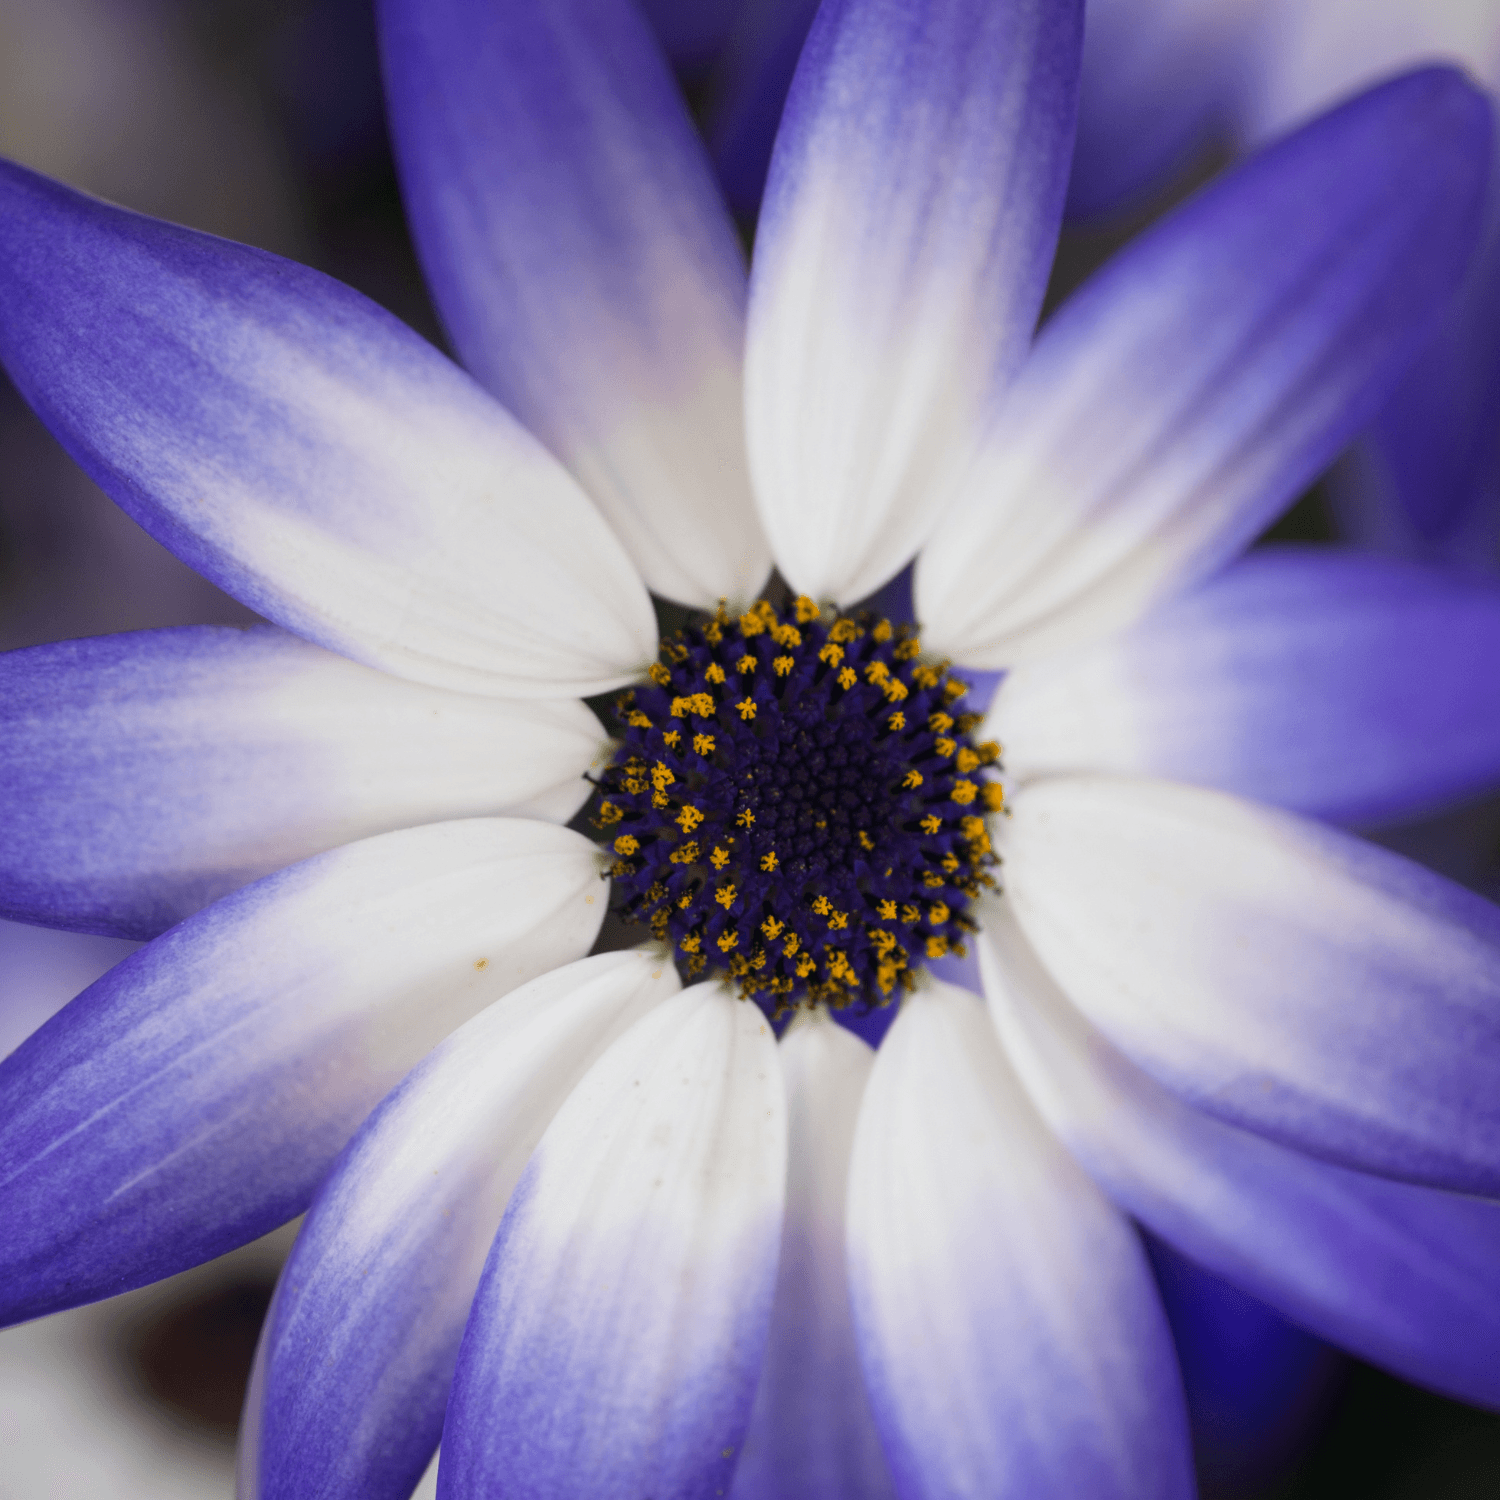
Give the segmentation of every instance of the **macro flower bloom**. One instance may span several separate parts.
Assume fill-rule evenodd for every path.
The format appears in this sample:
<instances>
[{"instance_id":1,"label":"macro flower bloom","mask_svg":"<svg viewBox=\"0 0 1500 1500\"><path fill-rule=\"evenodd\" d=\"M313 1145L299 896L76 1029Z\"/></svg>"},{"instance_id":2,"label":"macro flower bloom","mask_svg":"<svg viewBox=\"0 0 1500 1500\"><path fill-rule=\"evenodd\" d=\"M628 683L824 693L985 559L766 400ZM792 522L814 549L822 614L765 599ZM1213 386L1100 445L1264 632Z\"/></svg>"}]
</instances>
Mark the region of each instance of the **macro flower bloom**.
<instances>
[{"instance_id":1,"label":"macro flower bloom","mask_svg":"<svg viewBox=\"0 0 1500 1500\"><path fill-rule=\"evenodd\" d=\"M2 909L21 920L153 938L29 1039L1 1068L5 1313L12 1321L125 1289L221 1252L312 1206L270 1312L248 1403L241 1484L248 1495L407 1496L440 1440L443 1495L1187 1495L1192 1487L1178 1372L1130 1214L1327 1337L1468 1400L1496 1402L1500 917L1476 896L1300 814L1358 817L1452 798L1500 768L1500 714L1466 683L1500 646L1500 598L1377 559L1235 556L1369 416L1460 276L1475 238L1491 120L1483 98L1445 69L1396 80L1265 151L1139 241L1032 337L1066 187L1082 16L1054 0L830 0L810 35L781 128L750 281L682 105L639 17L616 0L390 0L380 11L392 120L417 242L465 373L360 297L292 263L107 208L13 166L0 175L0 356L53 431L132 516L275 625L69 641L4 658ZM609 881L655 941L592 957ZM857 608L915 553L915 628ZM830 1016L901 998L878 1053ZM949 667L1007 674L982 724ZM919 971L967 949L989 999ZM600 783L592 840L561 825L584 802L586 770ZM610 744L577 699L621 690ZM691 611L659 638L646 589ZM774 560L791 593L757 598Z\"/></svg>"}]
</instances>

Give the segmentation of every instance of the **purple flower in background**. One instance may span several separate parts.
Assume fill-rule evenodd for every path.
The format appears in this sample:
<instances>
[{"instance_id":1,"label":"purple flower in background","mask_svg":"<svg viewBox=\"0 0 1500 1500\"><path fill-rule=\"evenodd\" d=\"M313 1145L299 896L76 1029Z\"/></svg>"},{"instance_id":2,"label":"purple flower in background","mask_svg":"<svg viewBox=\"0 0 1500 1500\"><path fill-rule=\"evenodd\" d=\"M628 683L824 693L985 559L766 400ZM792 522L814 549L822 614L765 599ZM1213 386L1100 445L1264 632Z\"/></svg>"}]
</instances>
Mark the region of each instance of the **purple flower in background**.
<instances>
[{"instance_id":1,"label":"purple flower in background","mask_svg":"<svg viewBox=\"0 0 1500 1500\"><path fill-rule=\"evenodd\" d=\"M1069 196L1069 213L1088 216L1120 208L1159 188L1210 140L1242 150L1369 85L1415 64L1446 60L1468 68L1492 94L1500 84L1500 5L1491 0L1133 0L1091 0L1081 86L1079 137ZM1481 249L1446 317L1382 410L1366 438L1334 476L1339 520L1348 536L1399 555L1443 559L1492 571L1500 565L1500 192L1491 176Z\"/></svg>"},{"instance_id":2,"label":"purple flower in background","mask_svg":"<svg viewBox=\"0 0 1500 1500\"><path fill-rule=\"evenodd\" d=\"M1487 902L1302 815L1359 818L1441 804L1500 770L1500 714L1469 683L1500 645L1500 593L1376 558L1238 553L1374 412L1461 276L1476 237L1491 123L1484 99L1446 69L1402 77L1267 149L1141 238L1032 337L1066 189L1081 30L1079 8L1047 0L824 4L783 117L749 283L702 150L647 30L626 4L390 0L380 12L392 121L418 245L464 372L356 294L290 262L111 209L13 166L0 174L0 354L21 389L87 471L158 538L275 624L69 641L0 658L0 911L27 922L150 939L0 1066L4 1313L14 1321L139 1285L243 1242L312 1205L263 1335L241 1462L246 1495L407 1496L442 1437L442 1495L1188 1495L1192 1484L1178 1369L1131 1213L1188 1256L1366 1357L1467 1399L1497 1403L1500 924ZM855 608L913 556L920 635ZM604 876L655 942L587 958L606 907ZM877 1053L829 1013L903 997ZM987 715L969 711L949 663L1006 676ZM989 1002L921 971L967 949ZM606 744L580 697L618 689L619 741ZM659 642L647 589L695 612ZM581 804L597 778L599 844L562 826ZM755 604L773 561L797 597ZM779 1044L766 1012L797 1010Z\"/></svg>"}]
</instances>

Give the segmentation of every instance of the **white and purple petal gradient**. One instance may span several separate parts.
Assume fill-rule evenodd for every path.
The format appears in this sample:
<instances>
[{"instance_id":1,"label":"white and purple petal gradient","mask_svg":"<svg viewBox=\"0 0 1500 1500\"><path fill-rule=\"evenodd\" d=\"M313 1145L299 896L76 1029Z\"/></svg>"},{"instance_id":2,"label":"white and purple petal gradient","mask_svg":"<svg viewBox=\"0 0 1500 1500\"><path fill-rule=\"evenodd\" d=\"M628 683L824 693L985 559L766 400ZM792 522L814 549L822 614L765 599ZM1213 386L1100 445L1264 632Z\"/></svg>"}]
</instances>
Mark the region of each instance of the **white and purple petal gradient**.
<instances>
[{"instance_id":1,"label":"white and purple petal gradient","mask_svg":"<svg viewBox=\"0 0 1500 1500\"><path fill-rule=\"evenodd\" d=\"M650 588L685 603L712 608L720 596L747 602L769 573L770 556L751 503L743 431L741 383L745 279L742 256L704 151L660 52L630 0L556 0L544 5L473 0L382 0L379 10L389 105L409 216L435 300L466 367L569 466L606 515Z\"/></svg>"},{"instance_id":2,"label":"white and purple petal gradient","mask_svg":"<svg viewBox=\"0 0 1500 1500\"><path fill-rule=\"evenodd\" d=\"M707 983L668 1000L621 1038L591 1070L556 1116L519 1183L487 1263L462 1346L445 1422L437 1491L443 1500L474 1500L501 1491L513 1500L552 1500L561 1495L603 1500L691 1500L727 1489L750 1416L774 1292L786 1173L786 1104L775 1039L760 1010Z\"/></svg>"},{"instance_id":3,"label":"white and purple petal gradient","mask_svg":"<svg viewBox=\"0 0 1500 1500\"><path fill-rule=\"evenodd\" d=\"M1375 823L1410 817L1483 790L1500 777L1500 585L1459 572L1328 549L1257 550L1199 589L1157 610L1136 626L1080 651L1022 665L1003 679L982 732L1003 742L1007 772L1020 779L1075 771L1146 775L1210 786L1335 821Z\"/></svg>"},{"instance_id":4,"label":"white and purple petal gradient","mask_svg":"<svg viewBox=\"0 0 1500 1500\"><path fill-rule=\"evenodd\" d=\"M868 1402L853 1329L846 1264L845 1202L856 1117L876 1053L823 1011L800 1012L778 1047L787 1093L789 1157L786 1210L770 1330L750 1427L729 1494L732 1500L887 1500L895 1494Z\"/></svg>"},{"instance_id":5,"label":"white and purple petal gradient","mask_svg":"<svg viewBox=\"0 0 1500 1500\"><path fill-rule=\"evenodd\" d=\"M566 829L518 819L460 820L387 834L317 856L223 899L131 955L34 1034L0 1066L0 1318L11 1322L127 1290L202 1261L266 1232L302 1211L331 1162L372 1107L440 1038L504 992L588 951L608 899L596 846Z\"/></svg>"},{"instance_id":6,"label":"white and purple petal gradient","mask_svg":"<svg viewBox=\"0 0 1500 1500\"><path fill-rule=\"evenodd\" d=\"M20 920L118 936L149 938L243 884L330 847L405 826L496 813L566 820L589 791L583 775L607 750L597 719L578 701L508 701L416 685L349 661L274 628L194 627L61 643L0 655L0 912Z\"/></svg>"},{"instance_id":7,"label":"white and purple petal gradient","mask_svg":"<svg viewBox=\"0 0 1500 1500\"><path fill-rule=\"evenodd\" d=\"M0 357L22 393L85 471L143 527L200 572L272 621L355 659L431 685L510 696L579 696L630 681L655 651L654 617L629 559L575 482L532 436L429 344L357 293L294 262L107 206L13 165L0 163Z\"/></svg>"},{"instance_id":8,"label":"white and purple petal gradient","mask_svg":"<svg viewBox=\"0 0 1500 1500\"><path fill-rule=\"evenodd\" d=\"M1054 249L1071 145L1082 6L1075 0L959 0L937 8L884 0L824 0L806 43L783 117L757 234L746 363L746 414L756 494L779 567L791 586L820 600L856 601L896 574L927 536L979 434L981 414L1026 355Z\"/></svg>"},{"instance_id":9,"label":"white and purple petal gradient","mask_svg":"<svg viewBox=\"0 0 1500 1500\"><path fill-rule=\"evenodd\" d=\"M1139 1238L1043 1125L1006 1060L979 999L938 980L907 1000L879 1051L860 1111L851 1164L848 1208L850 1277L857 1333L875 1415L901 1500L954 1500L977 1495L1022 1495L1039 1500L1190 1500L1193 1488L1185 1408L1167 1327Z\"/></svg>"},{"instance_id":10,"label":"white and purple petal gradient","mask_svg":"<svg viewBox=\"0 0 1500 1500\"><path fill-rule=\"evenodd\" d=\"M1461 279L1477 237L1492 118L1486 99L1451 69L1428 69L1373 90L1239 166L1131 244L1059 311L1042 332L952 510L917 563L916 600L926 645L973 667L1003 668L1102 636L1214 572L1253 538L1373 415Z\"/></svg>"},{"instance_id":11,"label":"white and purple petal gradient","mask_svg":"<svg viewBox=\"0 0 1500 1500\"><path fill-rule=\"evenodd\" d=\"M675 970L657 953L604 954L556 969L507 994L447 1038L387 1097L350 1143L322 1188L299 1235L263 1336L267 1349L256 1500L297 1500L313 1492L328 1500L407 1500L437 1446L458 1349L480 1273L511 1192L549 1121L573 1087L616 1037L679 988Z\"/></svg>"},{"instance_id":12,"label":"white and purple petal gradient","mask_svg":"<svg viewBox=\"0 0 1500 1500\"><path fill-rule=\"evenodd\" d=\"M1283 1311L1289 1318L1366 1359L1465 1401L1500 1408L1500 1284L1494 1273L1500 1250L1500 1204L1358 1173L1314 1159L1191 1109L1131 1064L1075 1009L1043 967L1013 919L997 903L987 910L979 951L989 1005L1008 1054L1049 1125L1117 1203L1192 1259Z\"/></svg>"},{"instance_id":13,"label":"white and purple petal gradient","mask_svg":"<svg viewBox=\"0 0 1500 1500\"><path fill-rule=\"evenodd\" d=\"M1128 1057L1178 1096L1206 1113L1347 1166L1456 1190L1500 1195L1500 908L1420 866L1329 827L1213 791L1145 779L1077 775L1030 783L1017 792L997 844L1004 862L1006 901L1041 960L1079 1009Z\"/></svg>"}]
</instances>

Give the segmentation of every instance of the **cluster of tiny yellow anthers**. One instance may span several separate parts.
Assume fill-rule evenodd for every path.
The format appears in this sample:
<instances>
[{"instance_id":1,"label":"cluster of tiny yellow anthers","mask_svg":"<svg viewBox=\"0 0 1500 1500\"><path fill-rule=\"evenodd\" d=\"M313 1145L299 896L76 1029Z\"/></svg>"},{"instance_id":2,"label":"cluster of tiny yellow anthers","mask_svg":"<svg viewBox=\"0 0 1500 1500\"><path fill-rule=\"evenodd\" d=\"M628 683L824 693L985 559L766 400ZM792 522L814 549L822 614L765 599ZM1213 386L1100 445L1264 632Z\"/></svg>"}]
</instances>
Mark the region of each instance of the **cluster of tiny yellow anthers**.
<instances>
[{"instance_id":1,"label":"cluster of tiny yellow anthers","mask_svg":"<svg viewBox=\"0 0 1500 1500\"><path fill-rule=\"evenodd\" d=\"M993 853L984 815L1002 810L1002 787L986 773L998 764L999 746L970 740L980 716L960 711L966 688L939 662L924 660L915 633L883 619L826 613L804 596L781 612L764 599L735 619L725 610L664 640L644 684L620 697L621 748L601 780L595 821L613 848L616 901L622 912L673 946L687 977L726 972L745 995L782 1007L802 996L836 1005L881 1003L911 984L922 962L965 951L970 904L992 880Z\"/></svg>"}]
</instances>

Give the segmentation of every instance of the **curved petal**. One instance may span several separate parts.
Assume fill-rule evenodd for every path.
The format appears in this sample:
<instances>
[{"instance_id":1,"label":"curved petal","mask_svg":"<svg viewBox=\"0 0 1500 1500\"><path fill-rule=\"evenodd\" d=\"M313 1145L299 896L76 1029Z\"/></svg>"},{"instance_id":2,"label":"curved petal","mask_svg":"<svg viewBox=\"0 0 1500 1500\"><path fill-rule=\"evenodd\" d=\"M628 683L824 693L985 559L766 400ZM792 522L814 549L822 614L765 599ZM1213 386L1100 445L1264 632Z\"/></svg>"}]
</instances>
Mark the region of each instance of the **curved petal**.
<instances>
[{"instance_id":1,"label":"curved petal","mask_svg":"<svg viewBox=\"0 0 1500 1500\"><path fill-rule=\"evenodd\" d=\"M978 433L979 414L1024 358L1044 290L1058 227L1072 136L1082 6L1074 0L958 0L940 7L891 4L881 0L825 0L808 37L786 107L757 234L746 363L746 415L756 493L779 567L793 587L816 598L854 603L897 573L929 532Z\"/></svg>"},{"instance_id":2,"label":"curved petal","mask_svg":"<svg viewBox=\"0 0 1500 1500\"><path fill-rule=\"evenodd\" d=\"M24 924L0 921L0 1058L8 1054L81 991L130 954L137 945L116 939L58 931Z\"/></svg>"},{"instance_id":3,"label":"curved petal","mask_svg":"<svg viewBox=\"0 0 1500 1500\"><path fill-rule=\"evenodd\" d=\"M548 824L493 819L458 821L387 834L315 857L223 899L138 951L82 994L0 1065L0 1213L8 1229L0 1244L0 1319L15 1321L116 1293L183 1269L257 1236L297 1214L365 1114L436 1041L497 996L589 948L607 901L595 847L578 835Z\"/></svg>"},{"instance_id":4,"label":"curved petal","mask_svg":"<svg viewBox=\"0 0 1500 1500\"><path fill-rule=\"evenodd\" d=\"M786 1212L769 1336L750 1426L729 1493L732 1500L883 1500L895 1495L866 1397L851 1316L845 1254L845 1201L856 1116L875 1055L871 1048L821 1011L800 1011L778 1047L787 1089L789 1158Z\"/></svg>"},{"instance_id":5,"label":"curved petal","mask_svg":"<svg viewBox=\"0 0 1500 1500\"><path fill-rule=\"evenodd\" d=\"M1491 126L1487 100L1450 69L1429 69L1373 90L1228 173L1122 252L1049 322L943 525L917 564L917 600L925 643L971 666L996 668L1063 648L1129 623L1160 599L1208 576L1248 543L1374 414L1461 277L1476 240Z\"/></svg>"},{"instance_id":6,"label":"curved petal","mask_svg":"<svg viewBox=\"0 0 1500 1500\"><path fill-rule=\"evenodd\" d=\"M1500 1204L1403 1184L1329 1165L1192 1110L1127 1062L1070 1004L1042 966L1002 904L985 913L984 938L978 945L987 996L1008 1054L1048 1123L1116 1202L1195 1261L1284 1311L1298 1323L1365 1358L1466 1401L1500 1408L1500 1281L1494 1274L1500 1251Z\"/></svg>"},{"instance_id":7,"label":"curved petal","mask_svg":"<svg viewBox=\"0 0 1500 1500\"><path fill-rule=\"evenodd\" d=\"M269 1340L257 1497L407 1500L436 1448L459 1344L485 1259L512 1190L550 1119L581 1077L616 1037L678 988L676 973L659 955L636 951L601 954L550 972L505 995L441 1043L381 1104L346 1149L320 1191L287 1264Z\"/></svg>"},{"instance_id":8,"label":"curved petal","mask_svg":"<svg viewBox=\"0 0 1500 1500\"><path fill-rule=\"evenodd\" d=\"M1086 771L1149 775L1216 787L1324 818L1353 822L1392 821L1427 811L1500 782L1500 683L1492 667L1500 655L1500 585L1449 571L1319 548L1256 551L1190 595L1168 604L1137 626L1080 651L1017 668L1005 678L992 704L984 732L1004 743L1006 770L1018 778Z\"/></svg>"},{"instance_id":9,"label":"curved petal","mask_svg":"<svg viewBox=\"0 0 1500 1500\"><path fill-rule=\"evenodd\" d=\"M641 10L659 41L663 50L676 66L691 70L699 69L711 61L724 44L738 7L737 0L639 0Z\"/></svg>"},{"instance_id":10,"label":"curved petal","mask_svg":"<svg viewBox=\"0 0 1500 1500\"><path fill-rule=\"evenodd\" d=\"M313 271L263 252L115 209L13 165L0 162L0 356L25 397L89 475L144 528L216 584L278 624L361 661L431 685L516 696L583 696L630 680L654 654L655 630L649 603L624 553L573 482L540 445L434 349L364 297Z\"/></svg>"},{"instance_id":11,"label":"curved petal","mask_svg":"<svg viewBox=\"0 0 1500 1500\"><path fill-rule=\"evenodd\" d=\"M61 643L0 655L0 912L22 920L126 937L151 937L235 888L326 848L400 827L497 812L567 819L589 791L583 776L604 750L604 735L592 713L577 701L519 703L419 686L364 667L272 628L194 627Z\"/></svg>"},{"instance_id":12,"label":"curved petal","mask_svg":"<svg viewBox=\"0 0 1500 1500\"><path fill-rule=\"evenodd\" d=\"M751 1411L775 1283L786 1170L786 1109L774 1037L758 1008L706 983L664 1003L613 1045L559 1111L520 1180L485 1267L462 1346L445 1423L438 1493L445 1500L504 1494L517 1500L584 1494L592 1500L685 1500L727 1487Z\"/></svg>"},{"instance_id":13,"label":"curved petal","mask_svg":"<svg viewBox=\"0 0 1500 1500\"><path fill-rule=\"evenodd\" d=\"M413 231L439 309L465 365L562 459L598 503L653 591L710 609L721 595L748 601L769 571L769 553L751 502L744 445L741 386L745 276L741 254L699 141L654 40L628 0L553 0L545 5L468 0L382 0L379 10L390 117Z\"/></svg>"},{"instance_id":14,"label":"curved petal","mask_svg":"<svg viewBox=\"0 0 1500 1500\"><path fill-rule=\"evenodd\" d=\"M856 1128L848 1200L850 1278L856 1328L875 1415L902 1500L992 1495L1188 1500L1194 1489L1182 1392L1160 1303L1138 1237L1045 1129L1003 1056L980 1002L968 992L939 981L907 1000L877 1055Z\"/></svg>"},{"instance_id":15,"label":"curved petal","mask_svg":"<svg viewBox=\"0 0 1500 1500\"><path fill-rule=\"evenodd\" d=\"M1412 862L1329 828L1222 794L1161 782L1102 777L1069 777L1032 784L1019 791L998 842L1004 860L1006 897L1028 939L1066 994L1129 1058L1183 1099L1208 1113L1347 1166L1454 1189L1500 1195L1500 908Z\"/></svg>"}]
</instances>

